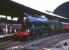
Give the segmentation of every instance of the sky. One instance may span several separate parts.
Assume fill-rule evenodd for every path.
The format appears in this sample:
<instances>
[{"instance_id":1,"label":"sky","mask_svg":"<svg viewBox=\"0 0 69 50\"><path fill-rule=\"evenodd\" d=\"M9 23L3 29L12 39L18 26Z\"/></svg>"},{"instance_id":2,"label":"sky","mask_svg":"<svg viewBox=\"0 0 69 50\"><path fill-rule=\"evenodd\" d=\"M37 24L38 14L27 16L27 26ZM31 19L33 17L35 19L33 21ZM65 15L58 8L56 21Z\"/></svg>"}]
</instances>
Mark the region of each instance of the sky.
<instances>
[{"instance_id":1,"label":"sky","mask_svg":"<svg viewBox=\"0 0 69 50\"><path fill-rule=\"evenodd\" d=\"M53 12L57 7L65 2L69 1L69 0L11 0L18 3L29 7L37 10L45 12L47 10Z\"/></svg>"}]
</instances>

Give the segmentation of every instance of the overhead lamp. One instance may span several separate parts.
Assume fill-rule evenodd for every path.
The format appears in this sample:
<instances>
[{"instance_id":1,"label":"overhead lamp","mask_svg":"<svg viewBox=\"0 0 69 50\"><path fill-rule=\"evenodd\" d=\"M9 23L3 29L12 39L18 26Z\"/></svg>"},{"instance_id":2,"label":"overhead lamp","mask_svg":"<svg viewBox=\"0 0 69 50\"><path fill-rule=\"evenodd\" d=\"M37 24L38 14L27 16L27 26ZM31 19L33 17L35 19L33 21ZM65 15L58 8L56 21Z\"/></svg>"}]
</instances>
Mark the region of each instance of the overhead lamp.
<instances>
[{"instance_id":1,"label":"overhead lamp","mask_svg":"<svg viewBox=\"0 0 69 50\"><path fill-rule=\"evenodd\" d=\"M11 20L17 21L19 19L15 17Z\"/></svg>"},{"instance_id":2,"label":"overhead lamp","mask_svg":"<svg viewBox=\"0 0 69 50\"><path fill-rule=\"evenodd\" d=\"M6 16L4 15L0 15L0 18L6 18Z\"/></svg>"},{"instance_id":3,"label":"overhead lamp","mask_svg":"<svg viewBox=\"0 0 69 50\"><path fill-rule=\"evenodd\" d=\"M12 16L7 16L7 20L12 20L11 17Z\"/></svg>"},{"instance_id":4,"label":"overhead lamp","mask_svg":"<svg viewBox=\"0 0 69 50\"><path fill-rule=\"evenodd\" d=\"M26 20L26 17L24 17L24 20Z\"/></svg>"}]
</instances>

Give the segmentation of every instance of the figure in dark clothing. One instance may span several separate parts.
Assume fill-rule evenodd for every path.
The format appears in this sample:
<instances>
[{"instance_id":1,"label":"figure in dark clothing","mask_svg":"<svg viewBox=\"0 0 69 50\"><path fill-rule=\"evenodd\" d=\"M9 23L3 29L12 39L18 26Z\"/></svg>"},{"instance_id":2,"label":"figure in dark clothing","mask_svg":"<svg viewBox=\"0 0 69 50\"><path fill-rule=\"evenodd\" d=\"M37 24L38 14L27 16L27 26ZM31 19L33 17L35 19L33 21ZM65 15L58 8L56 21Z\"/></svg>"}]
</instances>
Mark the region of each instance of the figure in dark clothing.
<instances>
[{"instance_id":1,"label":"figure in dark clothing","mask_svg":"<svg viewBox=\"0 0 69 50\"><path fill-rule=\"evenodd\" d=\"M69 50L69 47L67 42L64 42L63 47L64 50Z\"/></svg>"},{"instance_id":2,"label":"figure in dark clothing","mask_svg":"<svg viewBox=\"0 0 69 50\"><path fill-rule=\"evenodd\" d=\"M67 46L68 46L68 43L66 42L62 45Z\"/></svg>"}]
</instances>

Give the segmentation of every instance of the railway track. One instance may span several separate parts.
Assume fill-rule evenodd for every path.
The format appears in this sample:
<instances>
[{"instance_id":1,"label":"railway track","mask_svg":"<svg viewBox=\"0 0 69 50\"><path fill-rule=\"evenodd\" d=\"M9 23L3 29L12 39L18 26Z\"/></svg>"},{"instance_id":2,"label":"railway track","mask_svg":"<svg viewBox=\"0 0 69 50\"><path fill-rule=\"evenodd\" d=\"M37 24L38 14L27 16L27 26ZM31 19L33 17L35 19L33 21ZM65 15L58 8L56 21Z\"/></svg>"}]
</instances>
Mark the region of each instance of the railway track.
<instances>
[{"instance_id":1,"label":"railway track","mask_svg":"<svg viewBox=\"0 0 69 50\"><path fill-rule=\"evenodd\" d=\"M37 47L42 47L53 46L64 40L69 39L69 33L64 33L66 34L61 34L55 35L48 37L44 38L44 40L42 39L39 41L34 41L37 43L32 43L32 46Z\"/></svg>"},{"instance_id":2,"label":"railway track","mask_svg":"<svg viewBox=\"0 0 69 50\"><path fill-rule=\"evenodd\" d=\"M26 46L29 45L27 46L38 47L46 47L50 46L48 47L53 46L64 40L69 39L69 33L61 33L63 34L52 35L54 36L44 37L44 38L32 41L25 44ZM21 43L19 45L23 46L25 45Z\"/></svg>"},{"instance_id":3,"label":"railway track","mask_svg":"<svg viewBox=\"0 0 69 50\"><path fill-rule=\"evenodd\" d=\"M7 48L18 45L19 43L20 42L10 41L6 41L8 42L4 42L0 43L0 50L5 50Z\"/></svg>"}]
</instances>

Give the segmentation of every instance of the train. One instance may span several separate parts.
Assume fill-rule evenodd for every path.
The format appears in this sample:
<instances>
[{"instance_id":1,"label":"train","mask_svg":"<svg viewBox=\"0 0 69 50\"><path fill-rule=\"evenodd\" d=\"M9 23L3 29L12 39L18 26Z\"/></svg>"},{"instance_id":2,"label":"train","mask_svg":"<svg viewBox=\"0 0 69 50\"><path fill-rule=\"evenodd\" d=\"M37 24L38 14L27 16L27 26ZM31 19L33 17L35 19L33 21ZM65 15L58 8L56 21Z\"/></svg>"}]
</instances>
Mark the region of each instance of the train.
<instances>
[{"instance_id":1,"label":"train","mask_svg":"<svg viewBox=\"0 0 69 50\"><path fill-rule=\"evenodd\" d=\"M45 16L39 16L41 17L35 16L36 17L32 16L27 16L26 18L25 16L25 21L24 26L25 24L24 29L23 31L16 31L16 35L18 38L23 40L24 39L32 40L35 39L42 37L40 38L53 35L58 34L65 32L68 32L69 30L69 23L64 22L60 22L60 21L54 18L52 18L50 19Z\"/></svg>"},{"instance_id":2,"label":"train","mask_svg":"<svg viewBox=\"0 0 69 50\"><path fill-rule=\"evenodd\" d=\"M49 18L43 15L37 16L39 15L35 16L29 15L25 17L24 16L24 21L21 23L10 23L0 22L0 35L4 35L13 34L15 35L13 36L15 40L20 40L18 41L23 40L23 41L26 40L32 40L45 37L48 36L49 36L62 33L69 32L69 23L65 22L61 22L57 19L59 18L54 18L53 16L49 17ZM52 18L51 19L51 17L52 17Z\"/></svg>"}]
</instances>

